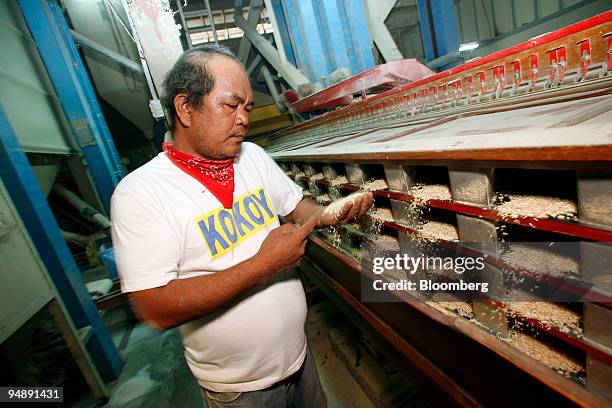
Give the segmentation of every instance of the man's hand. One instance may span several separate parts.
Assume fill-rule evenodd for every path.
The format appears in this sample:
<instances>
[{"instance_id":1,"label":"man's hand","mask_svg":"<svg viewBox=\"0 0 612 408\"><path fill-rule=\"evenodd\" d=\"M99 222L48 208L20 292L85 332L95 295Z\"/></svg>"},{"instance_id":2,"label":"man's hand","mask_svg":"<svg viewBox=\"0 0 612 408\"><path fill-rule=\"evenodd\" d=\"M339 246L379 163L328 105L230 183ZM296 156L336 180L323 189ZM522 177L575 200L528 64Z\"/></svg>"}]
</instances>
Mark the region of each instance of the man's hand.
<instances>
[{"instance_id":1,"label":"man's hand","mask_svg":"<svg viewBox=\"0 0 612 408\"><path fill-rule=\"evenodd\" d=\"M293 211L284 218L291 223L307 223L309 220L316 219L316 228L322 228L334 225L345 224L350 223L366 215L373 203L373 195L370 191L366 193L355 193L348 197L338 200L326 207L322 207L318 205L310 198L303 198ZM338 201L343 201L343 204L338 205Z\"/></svg>"},{"instance_id":2,"label":"man's hand","mask_svg":"<svg viewBox=\"0 0 612 408\"><path fill-rule=\"evenodd\" d=\"M298 265L304 254L308 236L310 232L314 229L317 223L316 218L312 218L300 226L296 224L287 223L277 228L270 232L262 244L256 256L258 260L265 263L266 268L269 272L268 276L272 274L294 266Z\"/></svg>"},{"instance_id":3,"label":"man's hand","mask_svg":"<svg viewBox=\"0 0 612 408\"><path fill-rule=\"evenodd\" d=\"M209 314L267 278L276 273L298 264L303 257L308 235L315 228L316 220L313 218L302 225L286 224L274 229L266 238L256 255L232 267L220 272L183 279L176 279L163 286L130 293L129 298L139 318L157 329L168 329Z\"/></svg>"},{"instance_id":4,"label":"man's hand","mask_svg":"<svg viewBox=\"0 0 612 408\"><path fill-rule=\"evenodd\" d=\"M373 195L371 192L354 194L353 199L343 198L331 204L322 211L318 217L317 227L325 227L333 225L345 224L350 223L366 215L373 203ZM344 204L338 207L338 201L344 201Z\"/></svg>"}]
</instances>

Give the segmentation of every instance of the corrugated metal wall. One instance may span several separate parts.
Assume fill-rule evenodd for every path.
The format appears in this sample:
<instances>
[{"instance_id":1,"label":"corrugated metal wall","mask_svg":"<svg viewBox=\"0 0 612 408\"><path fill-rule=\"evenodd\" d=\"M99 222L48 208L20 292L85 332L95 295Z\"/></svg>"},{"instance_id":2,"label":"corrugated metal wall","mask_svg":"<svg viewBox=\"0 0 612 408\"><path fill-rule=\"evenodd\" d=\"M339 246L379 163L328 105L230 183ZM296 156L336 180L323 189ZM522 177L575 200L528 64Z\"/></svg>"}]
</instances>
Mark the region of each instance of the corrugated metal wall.
<instances>
[{"instance_id":1,"label":"corrugated metal wall","mask_svg":"<svg viewBox=\"0 0 612 408\"><path fill-rule=\"evenodd\" d=\"M551 16L562 11L575 7L579 7L581 3L585 5L593 1L571 0L457 0L455 4L459 24L461 42L465 43L490 39L506 34L525 26ZM600 3L606 3L606 0L600 0Z\"/></svg>"}]
</instances>

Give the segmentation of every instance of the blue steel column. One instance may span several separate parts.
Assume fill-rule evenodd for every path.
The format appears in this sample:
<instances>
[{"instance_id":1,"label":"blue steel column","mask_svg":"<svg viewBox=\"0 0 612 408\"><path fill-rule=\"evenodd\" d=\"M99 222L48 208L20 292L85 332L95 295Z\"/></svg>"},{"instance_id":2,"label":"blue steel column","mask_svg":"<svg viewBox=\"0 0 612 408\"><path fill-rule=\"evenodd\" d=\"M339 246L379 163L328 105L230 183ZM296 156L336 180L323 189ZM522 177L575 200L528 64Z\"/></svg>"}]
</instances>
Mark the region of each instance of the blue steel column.
<instances>
[{"instance_id":1,"label":"blue steel column","mask_svg":"<svg viewBox=\"0 0 612 408\"><path fill-rule=\"evenodd\" d=\"M352 74L357 74L374 66L373 44L367 28L367 20L363 0L281 0L287 23L292 47L295 53L298 68L302 70L311 81L317 82L338 68L345 67L350 69Z\"/></svg>"},{"instance_id":2,"label":"blue steel column","mask_svg":"<svg viewBox=\"0 0 612 408\"><path fill-rule=\"evenodd\" d=\"M354 74L361 72L357 63L349 27L343 24L342 25L341 12L338 2L334 1L318 0L318 5L322 22L322 32L329 49L330 58L332 62L331 71L342 67L346 67Z\"/></svg>"},{"instance_id":3,"label":"blue steel column","mask_svg":"<svg viewBox=\"0 0 612 408\"><path fill-rule=\"evenodd\" d=\"M87 291L78 267L61 234L60 229L34 174L27 157L23 151L2 106L0 104L0 176L7 189L34 244L76 328L91 327L91 335L86 342L86 346L94 363L98 369L102 378L106 381L116 378L120 373L123 363L94 303Z\"/></svg>"},{"instance_id":4,"label":"blue steel column","mask_svg":"<svg viewBox=\"0 0 612 408\"><path fill-rule=\"evenodd\" d=\"M332 70L329 58L329 53L322 35L321 25L319 19L317 7L314 1L293 0L285 3L291 3L295 11L296 18L302 44L293 44L298 47L303 47L306 51L306 65L300 68L307 71L307 77L314 82L320 81L322 77L326 77Z\"/></svg>"},{"instance_id":5,"label":"blue steel column","mask_svg":"<svg viewBox=\"0 0 612 408\"><path fill-rule=\"evenodd\" d=\"M289 34L288 25L286 19L285 13L282 5L281 0L271 0L273 10L272 11L275 15L278 27L284 46L284 50L288 61L295 66L297 66L293 48L291 44L291 40Z\"/></svg>"},{"instance_id":6,"label":"blue steel column","mask_svg":"<svg viewBox=\"0 0 612 408\"><path fill-rule=\"evenodd\" d=\"M437 56L436 48L434 44L435 38L435 34L433 30L433 18L430 23L430 14L427 6L430 0L417 0L417 7L419 18L419 22L424 52L426 61L433 61Z\"/></svg>"},{"instance_id":7,"label":"blue steel column","mask_svg":"<svg viewBox=\"0 0 612 408\"><path fill-rule=\"evenodd\" d=\"M419 16L421 32L425 55L425 59L429 61L458 50L460 42L455 5L453 0L417 0L417 4Z\"/></svg>"},{"instance_id":8,"label":"blue steel column","mask_svg":"<svg viewBox=\"0 0 612 408\"><path fill-rule=\"evenodd\" d=\"M341 23L347 29L351 36L353 48L352 51L354 53L357 67L355 74L359 73L374 67L375 63L373 51L373 42L369 33L366 12L363 0L342 0L344 13L341 13L341 16L345 15L347 17Z\"/></svg>"},{"instance_id":9,"label":"blue steel column","mask_svg":"<svg viewBox=\"0 0 612 408\"><path fill-rule=\"evenodd\" d=\"M109 212L110 198L115 187L124 174L124 170L104 118L93 88L61 10L54 0L19 0L23 14L58 97L79 144L102 202L107 212Z\"/></svg>"},{"instance_id":10,"label":"blue steel column","mask_svg":"<svg viewBox=\"0 0 612 408\"><path fill-rule=\"evenodd\" d=\"M458 50L460 43L460 39L457 24L457 18L454 0L431 0L431 8L434 24L434 28L436 35L436 41L439 57Z\"/></svg>"},{"instance_id":11,"label":"blue steel column","mask_svg":"<svg viewBox=\"0 0 612 408\"><path fill-rule=\"evenodd\" d=\"M296 67L302 70L307 77L312 80L311 75L309 75L309 71L304 69L308 64L305 45L301 35L301 31L299 27L298 20L295 8L291 5L291 0L281 0L281 2L284 13L291 45L294 52Z\"/></svg>"}]
</instances>

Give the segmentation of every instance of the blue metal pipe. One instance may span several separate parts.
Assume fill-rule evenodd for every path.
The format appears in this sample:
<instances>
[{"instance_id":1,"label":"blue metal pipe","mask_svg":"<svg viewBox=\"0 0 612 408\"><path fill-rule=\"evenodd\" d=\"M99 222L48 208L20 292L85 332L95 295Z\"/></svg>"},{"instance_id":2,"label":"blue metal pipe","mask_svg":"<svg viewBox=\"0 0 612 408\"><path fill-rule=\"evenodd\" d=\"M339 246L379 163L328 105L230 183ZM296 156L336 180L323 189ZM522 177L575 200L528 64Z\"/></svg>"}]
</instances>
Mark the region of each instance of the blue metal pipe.
<instances>
[{"instance_id":1,"label":"blue metal pipe","mask_svg":"<svg viewBox=\"0 0 612 408\"><path fill-rule=\"evenodd\" d=\"M455 5L453 0L431 0L431 8L434 24L435 36L438 52L437 57L444 55L457 50L460 44L459 32L457 26L457 16L455 10Z\"/></svg>"},{"instance_id":2,"label":"blue metal pipe","mask_svg":"<svg viewBox=\"0 0 612 408\"><path fill-rule=\"evenodd\" d=\"M322 26L319 15L318 10L314 1L304 1L295 0L286 2L295 8L296 23L301 35L295 38L299 43L293 45L296 47L302 48L306 50L306 64L300 68L307 72L307 75L312 82L317 82L328 75L333 70L330 62L328 49L322 33Z\"/></svg>"},{"instance_id":3,"label":"blue metal pipe","mask_svg":"<svg viewBox=\"0 0 612 408\"><path fill-rule=\"evenodd\" d=\"M461 41L458 29L458 23L455 5L453 0L417 0L417 5L420 23L421 34L426 61L432 61L453 52L457 51ZM439 67L443 70L455 65L451 64Z\"/></svg>"},{"instance_id":4,"label":"blue metal pipe","mask_svg":"<svg viewBox=\"0 0 612 408\"><path fill-rule=\"evenodd\" d=\"M294 52L295 60L295 66L303 71L306 76L312 81L311 75L308 75L308 71L303 69L308 63L306 55L306 51L299 26L295 8L290 4L292 0L281 0L283 10L287 26L290 43Z\"/></svg>"}]
</instances>

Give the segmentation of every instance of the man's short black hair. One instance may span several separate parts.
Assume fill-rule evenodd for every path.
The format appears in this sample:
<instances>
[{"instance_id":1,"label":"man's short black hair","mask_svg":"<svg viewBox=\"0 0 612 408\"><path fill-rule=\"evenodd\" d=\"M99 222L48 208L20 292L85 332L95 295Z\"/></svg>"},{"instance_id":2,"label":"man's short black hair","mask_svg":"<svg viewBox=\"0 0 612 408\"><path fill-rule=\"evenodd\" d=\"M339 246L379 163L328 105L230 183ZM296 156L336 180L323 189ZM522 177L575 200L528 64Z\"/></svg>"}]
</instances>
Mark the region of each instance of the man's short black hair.
<instances>
[{"instance_id":1,"label":"man's short black hair","mask_svg":"<svg viewBox=\"0 0 612 408\"><path fill-rule=\"evenodd\" d=\"M239 59L236 56L229 48L219 45L200 45L184 51L172 68L167 74L163 84L163 91L161 97L161 102L166 112L172 116L169 119L174 129L174 121L177 113L175 109L173 101L177 94L182 93L187 94L188 103L198 110L202 105L205 96L214 89L215 81L208 68L208 62L210 58L219 55L228 57L240 63Z\"/></svg>"}]
</instances>

